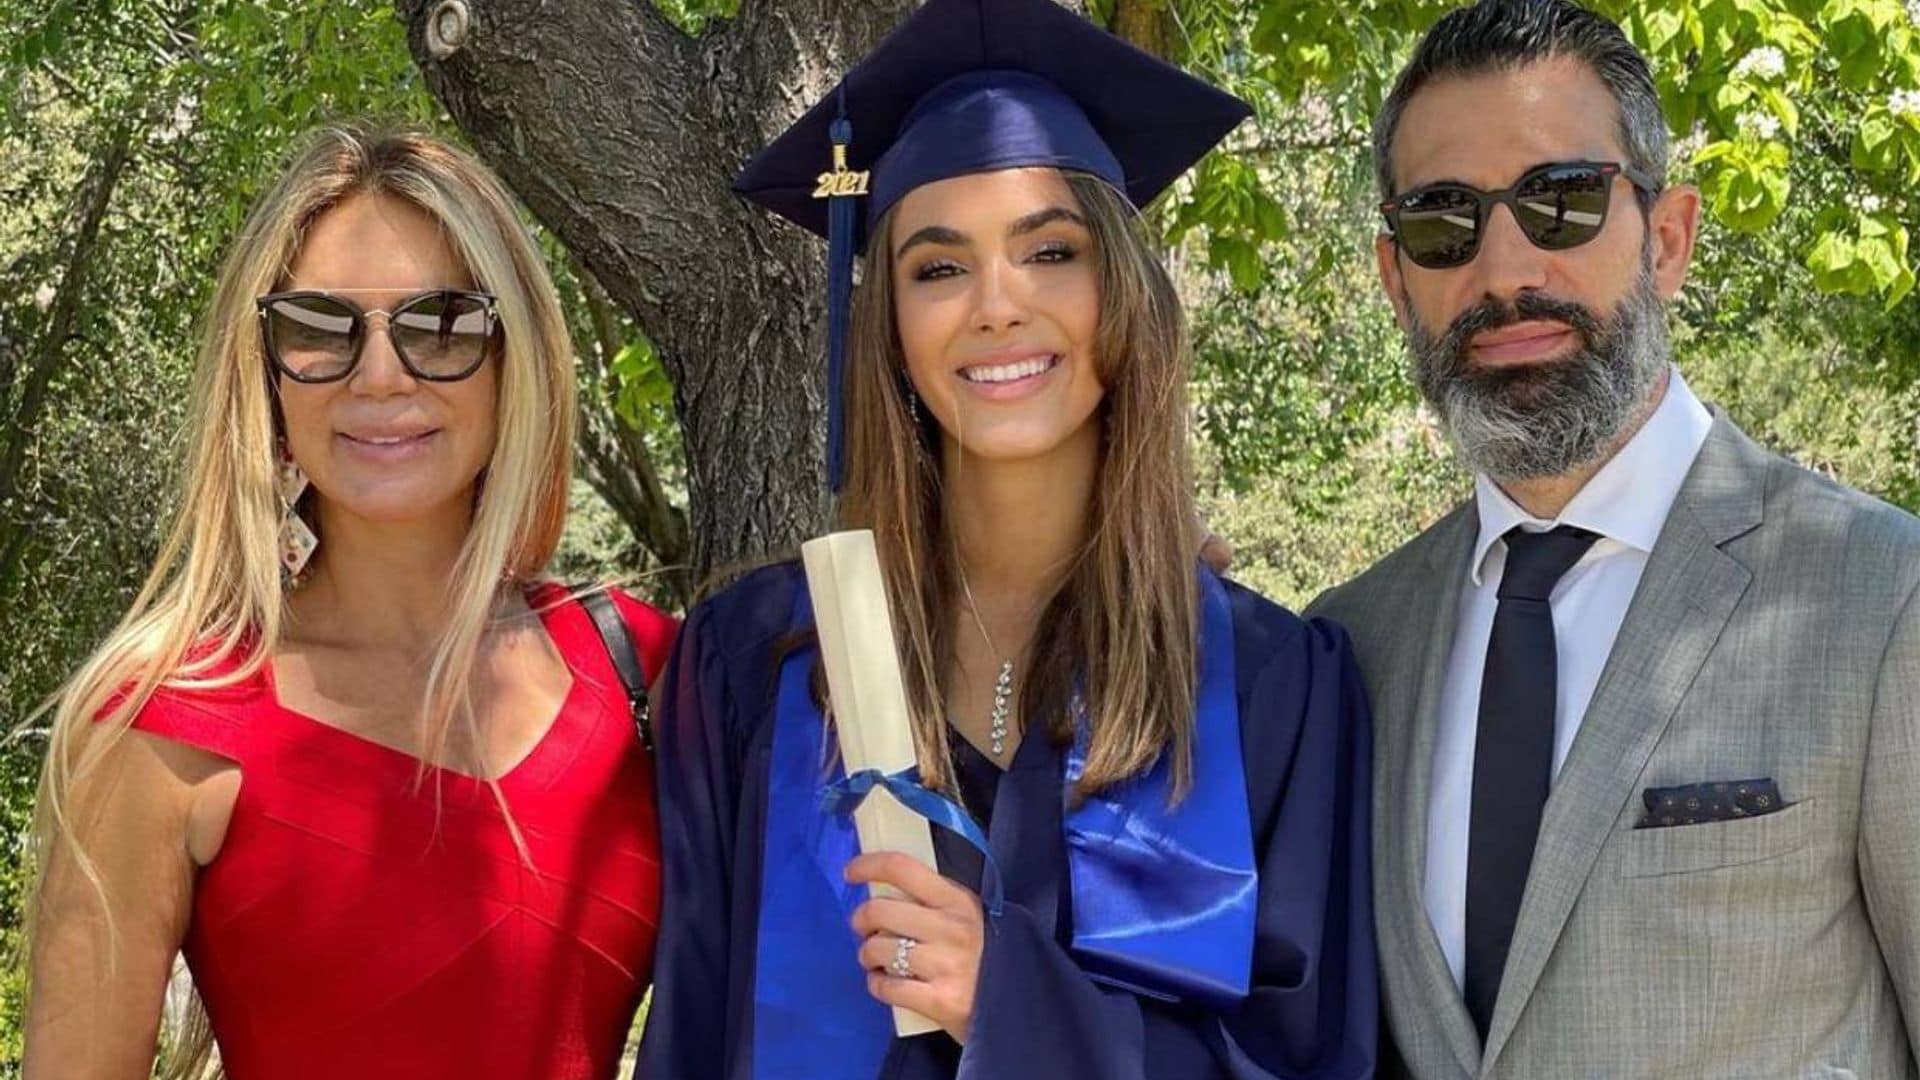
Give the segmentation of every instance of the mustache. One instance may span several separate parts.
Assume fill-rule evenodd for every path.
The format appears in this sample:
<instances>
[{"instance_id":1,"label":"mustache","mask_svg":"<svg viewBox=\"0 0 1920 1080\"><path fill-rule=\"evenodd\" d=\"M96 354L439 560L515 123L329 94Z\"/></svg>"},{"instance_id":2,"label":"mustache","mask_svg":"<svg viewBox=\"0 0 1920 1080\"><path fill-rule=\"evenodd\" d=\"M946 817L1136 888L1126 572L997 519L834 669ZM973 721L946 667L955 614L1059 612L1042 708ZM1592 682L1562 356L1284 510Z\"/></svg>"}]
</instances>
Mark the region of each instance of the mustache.
<instances>
[{"instance_id":1,"label":"mustache","mask_svg":"<svg viewBox=\"0 0 1920 1080\"><path fill-rule=\"evenodd\" d=\"M1440 353L1455 371L1465 367L1469 344L1474 337L1485 332L1528 321L1553 321L1568 325L1589 346L1596 344L1604 335L1604 323L1598 315L1583 305L1543 294L1523 293L1510 303L1489 296L1454 319L1438 344Z\"/></svg>"}]
</instances>

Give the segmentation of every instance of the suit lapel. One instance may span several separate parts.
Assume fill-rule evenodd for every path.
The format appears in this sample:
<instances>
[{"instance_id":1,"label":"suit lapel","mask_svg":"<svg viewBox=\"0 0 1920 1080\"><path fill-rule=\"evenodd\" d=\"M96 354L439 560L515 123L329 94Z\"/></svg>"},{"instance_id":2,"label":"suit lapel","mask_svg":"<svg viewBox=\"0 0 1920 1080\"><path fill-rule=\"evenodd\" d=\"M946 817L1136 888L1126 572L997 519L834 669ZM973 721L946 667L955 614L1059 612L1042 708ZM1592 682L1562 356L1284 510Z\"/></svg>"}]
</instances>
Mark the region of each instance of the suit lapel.
<instances>
[{"instance_id":1,"label":"suit lapel","mask_svg":"<svg viewBox=\"0 0 1920 1080\"><path fill-rule=\"evenodd\" d=\"M1378 838L1392 865L1385 868L1381 903L1393 939L1390 946L1399 963L1410 966L1420 1003L1465 1074L1477 1072L1479 1041L1426 912L1423 889L1428 816L1439 706L1458 616L1462 584L1477 536L1478 516L1470 501L1439 525L1428 548L1426 578L1410 590L1406 610L1429 612L1429 618L1406 620L1406 670L1420 672L1417 684L1398 683L1404 689L1381 710L1391 724L1391 741L1386 758L1386 783L1377 790L1376 821L1391 833Z\"/></svg>"},{"instance_id":2,"label":"suit lapel","mask_svg":"<svg viewBox=\"0 0 1920 1080\"><path fill-rule=\"evenodd\" d=\"M1717 416L1653 550L1578 733L1549 797L1495 1012L1490 1025L1483 1068L1490 1068L1512 1033L1567 922L1573 906L1652 751L1721 634L1750 581L1751 573L1720 546L1760 524L1765 457L1722 416Z\"/></svg>"}]
</instances>

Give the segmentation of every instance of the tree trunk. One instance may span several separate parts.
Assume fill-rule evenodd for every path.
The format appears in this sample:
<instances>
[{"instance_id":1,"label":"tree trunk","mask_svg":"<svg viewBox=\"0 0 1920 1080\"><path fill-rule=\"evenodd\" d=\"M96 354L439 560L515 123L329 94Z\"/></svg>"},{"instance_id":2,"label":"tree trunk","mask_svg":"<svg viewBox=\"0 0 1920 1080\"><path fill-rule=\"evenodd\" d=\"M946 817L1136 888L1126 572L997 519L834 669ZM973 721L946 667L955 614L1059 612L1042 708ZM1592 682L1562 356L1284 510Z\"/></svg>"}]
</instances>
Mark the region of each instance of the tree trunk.
<instances>
[{"instance_id":1,"label":"tree trunk","mask_svg":"<svg viewBox=\"0 0 1920 1080\"><path fill-rule=\"evenodd\" d=\"M479 152L652 340L672 382L688 463L690 505L684 520L673 521L648 470L622 480L619 423L590 425L581 449L593 484L643 537L690 535L691 581L730 564L786 551L826 528L829 503L824 483L823 255L819 241L734 197L730 181L742 163L815 101L913 7L913 0L742 0L736 19L714 22L697 39L679 31L647 0L395 0L426 81ZM1169 54L1173 23L1168 0L1117 0L1114 32L1162 56Z\"/></svg>"},{"instance_id":2,"label":"tree trunk","mask_svg":"<svg viewBox=\"0 0 1920 1080\"><path fill-rule=\"evenodd\" d=\"M1109 30L1144 51L1163 59L1174 59L1178 31L1171 0L1115 0Z\"/></svg>"},{"instance_id":3,"label":"tree trunk","mask_svg":"<svg viewBox=\"0 0 1920 1080\"><path fill-rule=\"evenodd\" d=\"M817 239L736 199L729 183L740 165L815 100L912 5L906 0L743 0L739 15L691 39L668 22L648 0L395 0L427 82L480 153L646 332L671 378L688 460L693 573L697 578L731 563L785 550L826 527L828 503L823 479L823 252Z\"/></svg>"}]
</instances>

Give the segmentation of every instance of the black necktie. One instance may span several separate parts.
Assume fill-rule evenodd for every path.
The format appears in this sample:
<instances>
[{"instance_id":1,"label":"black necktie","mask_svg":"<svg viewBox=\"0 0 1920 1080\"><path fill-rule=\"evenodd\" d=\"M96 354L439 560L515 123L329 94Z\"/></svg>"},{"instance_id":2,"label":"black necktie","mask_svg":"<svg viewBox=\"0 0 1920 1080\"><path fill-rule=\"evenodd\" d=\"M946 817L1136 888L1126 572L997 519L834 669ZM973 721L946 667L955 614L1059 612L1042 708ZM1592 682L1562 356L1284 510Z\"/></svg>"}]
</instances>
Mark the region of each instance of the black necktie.
<instances>
[{"instance_id":1,"label":"black necktie","mask_svg":"<svg viewBox=\"0 0 1920 1080\"><path fill-rule=\"evenodd\" d=\"M1599 537L1589 531L1563 526L1546 533L1528 533L1516 527L1505 535L1508 552L1484 666L1473 771L1465 916L1465 1002L1484 1042L1493 1013L1549 789L1555 733L1557 653L1549 598L1556 583Z\"/></svg>"}]
</instances>

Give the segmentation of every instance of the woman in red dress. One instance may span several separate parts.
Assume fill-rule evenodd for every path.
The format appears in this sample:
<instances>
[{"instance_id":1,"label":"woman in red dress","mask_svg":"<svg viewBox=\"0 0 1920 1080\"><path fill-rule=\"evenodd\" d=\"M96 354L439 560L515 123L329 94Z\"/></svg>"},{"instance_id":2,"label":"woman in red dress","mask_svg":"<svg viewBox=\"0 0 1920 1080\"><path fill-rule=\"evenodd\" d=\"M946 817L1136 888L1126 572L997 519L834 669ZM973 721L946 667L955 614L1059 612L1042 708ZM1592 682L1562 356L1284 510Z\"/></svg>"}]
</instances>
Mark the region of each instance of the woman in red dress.
<instances>
[{"instance_id":1,"label":"woman in red dress","mask_svg":"<svg viewBox=\"0 0 1920 1080\"><path fill-rule=\"evenodd\" d=\"M177 521L133 609L59 697L39 810L42 877L31 901L32 965L25 1066L28 1077L148 1077L173 958L183 951L230 1077L611 1077L649 976L657 921L659 873L651 769L614 656L654 673L674 628L670 619L618 593L611 637L569 589L537 582L559 539L568 490L574 408L570 339L541 261L500 185L470 158L428 137L325 132L257 206L218 282L193 389L190 451Z\"/></svg>"}]
</instances>

